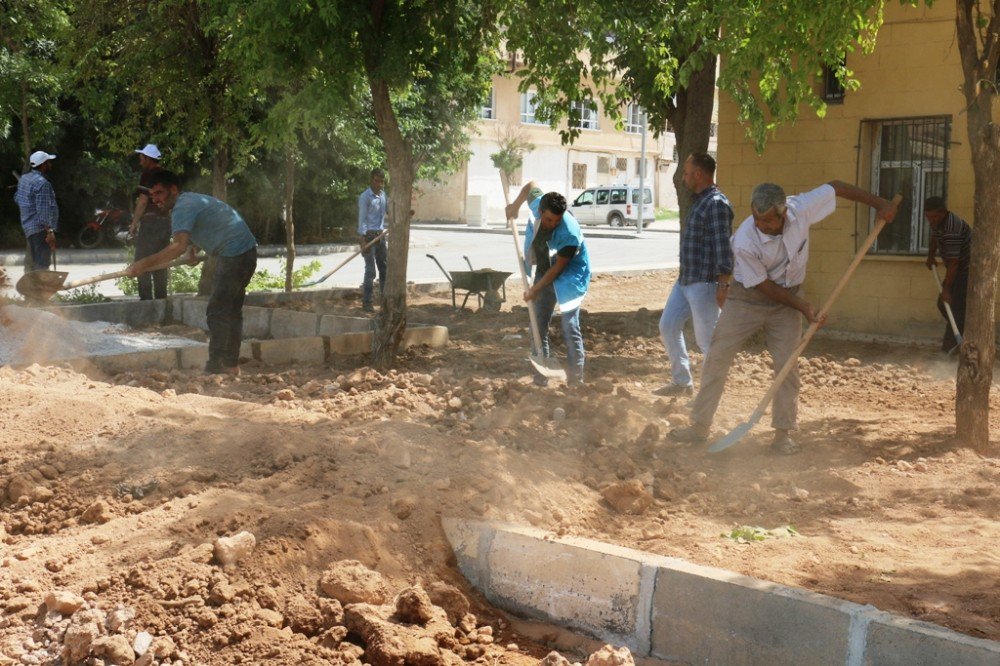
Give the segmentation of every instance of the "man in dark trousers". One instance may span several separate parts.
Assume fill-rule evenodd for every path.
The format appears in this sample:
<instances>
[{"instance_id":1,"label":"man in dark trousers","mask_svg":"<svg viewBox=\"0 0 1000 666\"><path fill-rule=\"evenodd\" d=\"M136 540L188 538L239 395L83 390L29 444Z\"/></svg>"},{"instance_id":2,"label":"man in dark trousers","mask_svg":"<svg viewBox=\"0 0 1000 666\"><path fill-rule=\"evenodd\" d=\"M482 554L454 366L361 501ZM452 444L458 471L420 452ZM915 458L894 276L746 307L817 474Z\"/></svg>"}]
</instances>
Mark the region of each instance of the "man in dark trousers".
<instances>
[{"instance_id":1,"label":"man in dark trousers","mask_svg":"<svg viewBox=\"0 0 1000 666\"><path fill-rule=\"evenodd\" d=\"M134 277L188 253L190 260L194 262L195 246L202 248L207 254L218 257L206 312L209 331L209 356L205 370L210 373L239 374L239 354L242 337L242 310L247 286L255 271L257 261L256 240L240 214L226 203L207 195L181 191L178 175L162 169L150 177L150 200L171 216L172 241L165 249L132 264L126 269L129 276Z\"/></svg>"},{"instance_id":2,"label":"man in dark trousers","mask_svg":"<svg viewBox=\"0 0 1000 666\"><path fill-rule=\"evenodd\" d=\"M385 178L383 170L375 168L371 172L370 186L358 198L358 226L359 242L362 249L385 230L388 205L387 196L383 189ZM363 309L367 312L373 311L373 290L375 274L377 269L379 280L380 292L384 292L386 276L387 243L384 235L379 241L363 252L365 267L363 286Z\"/></svg>"},{"instance_id":3,"label":"man in dark trousers","mask_svg":"<svg viewBox=\"0 0 1000 666\"><path fill-rule=\"evenodd\" d=\"M55 233L58 229L59 213L54 191L48 176L56 156L42 151L36 151L30 155L29 160L32 169L20 178L14 199L20 209L21 224L30 248L31 260L31 270L48 270L51 262L51 254L56 242Z\"/></svg>"},{"instance_id":4,"label":"man in dark trousers","mask_svg":"<svg viewBox=\"0 0 1000 666\"><path fill-rule=\"evenodd\" d=\"M949 303L959 334L963 334L971 250L972 229L964 220L948 210L945 201L942 197L934 196L927 199L924 204L924 214L930 226L931 232L926 266L933 270L936 264L936 255L940 254L946 270L937 304L939 310L946 321L942 345L942 351L951 351L958 343L947 317L945 305Z\"/></svg>"},{"instance_id":5,"label":"man in dark trousers","mask_svg":"<svg viewBox=\"0 0 1000 666\"><path fill-rule=\"evenodd\" d=\"M156 145L148 144L143 148L135 151L139 156L139 162L143 171L140 177L132 223L130 227L130 235L135 237L135 259L139 260L152 255L169 245L171 236L170 220L163 210L150 201L149 192L151 177L157 172L163 170L159 162L162 154ZM162 299L167 297L168 269L162 269L138 276L138 291L140 300Z\"/></svg>"}]
</instances>

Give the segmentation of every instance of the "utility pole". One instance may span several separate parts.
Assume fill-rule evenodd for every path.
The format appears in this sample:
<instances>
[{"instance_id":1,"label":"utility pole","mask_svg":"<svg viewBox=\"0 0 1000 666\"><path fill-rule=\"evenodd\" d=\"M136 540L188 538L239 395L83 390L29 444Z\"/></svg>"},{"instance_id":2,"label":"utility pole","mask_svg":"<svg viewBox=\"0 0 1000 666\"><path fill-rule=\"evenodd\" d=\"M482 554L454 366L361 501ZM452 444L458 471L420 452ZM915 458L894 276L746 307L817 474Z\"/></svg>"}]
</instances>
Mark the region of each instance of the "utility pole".
<instances>
[{"instance_id":1,"label":"utility pole","mask_svg":"<svg viewBox=\"0 0 1000 666\"><path fill-rule=\"evenodd\" d=\"M637 236L641 236L643 228L644 218L644 190L646 170L646 149L647 127L647 113L642 109L641 157L640 155L640 171L638 201Z\"/></svg>"}]
</instances>

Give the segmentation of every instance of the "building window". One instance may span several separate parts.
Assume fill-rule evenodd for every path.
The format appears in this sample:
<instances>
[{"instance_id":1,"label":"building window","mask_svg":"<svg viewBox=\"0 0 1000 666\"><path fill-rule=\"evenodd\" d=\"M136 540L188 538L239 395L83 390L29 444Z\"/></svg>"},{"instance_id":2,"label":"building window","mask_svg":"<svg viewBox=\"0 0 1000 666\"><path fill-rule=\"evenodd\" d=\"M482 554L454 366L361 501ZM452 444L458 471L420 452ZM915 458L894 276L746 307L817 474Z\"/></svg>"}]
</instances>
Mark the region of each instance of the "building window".
<instances>
[{"instance_id":1,"label":"building window","mask_svg":"<svg viewBox=\"0 0 1000 666\"><path fill-rule=\"evenodd\" d=\"M845 88L843 84L837 77L833 68L829 66L823 66L823 88L822 97L827 103L840 104L844 103L845 93ZM846 64L846 59L843 59L842 64Z\"/></svg>"},{"instance_id":2,"label":"building window","mask_svg":"<svg viewBox=\"0 0 1000 666\"><path fill-rule=\"evenodd\" d=\"M873 252L891 255L924 255L927 251L929 239L928 225L923 218L923 201L930 196L946 197L951 124L951 117L926 117L867 121L862 122L862 145L866 148L858 154L866 157L861 172L870 171L871 190L880 196L889 199L898 193L904 195L894 223L886 226L875 243ZM875 223L873 210L862 217L864 229L871 230ZM857 235L858 243L868 235L866 231Z\"/></svg>"},{"instance_id":3,"label":"building window","mask_svg":"<svg viewBox=\"0 0 1000 666\"><path fill-rule=\"evenodd\" d=\"M609 174L610 170L610 158L606 156L597 156L597 174Z\"/></svg>"},{"instance_id":4,"label":"building window","mask_svg":"<svg viewBox=\"0 0 1000 666\"><path fill-rule=\"evenodd\" d=\"M617 171L622 172L627 172L627 158L616 158L616 167Z\"/></svg>"},{"instance_id":5,"label":"building window","mask_svg":"<svg viewBox=\"0 0 1000 666\"><path fill-rule=\"evenodd\" d=\"M625 131L628 133L641 134L643 127L643 112L641 108L638 104L633 103L628 105L626 113Z\"/></svg>"},{"instance_id":6,"label":"building window","mask_svg":"<svg viewBox=\"0 0 1000 666\"><path fill-rule=\"evenodd\" d=\"M596 103L592 101L585 101L581 102L574 102L571 108L580 119L575 121L572 117L570 123L573 127L577 127L582 129L599 130L599 123Z\"/></svg>"},{"instance_id":7,"label":"building window","mask_svg":"<svg viewBox=\"0 0 1000 666\"><path fill-rule=\"evenodd\" d=\"M572 168L572 187L575 189L582 189L586 187L587 177L586 175L587 171L587 165L584 163L573 163Z\"/></svg>"},{"instance_id":8,"label":"building window","mask_svg":"<svg viewBox=\"0 0 1000 666\"><path fill-rule=\"evenodd\" d=\"M545 124L544 121L537 119L535 115L537 106L537 101L536 92L532 90L521 94L521 122L527 124Z\"/></svg>"},{"instance_id":9,"label":"building window","mask_svg":"<svg viewBox=\"0 0 1000 666\"><path fill-rule=\"evenodd\" d=\"M709 133L710 137L717 137L718 133L718 123L714 122L710 122L710 131Z\"/></svg>"},{"instance_id":10,"label":"building window","mask_svg":"<svg viewBox=\"0 0 1000 666\"><path fill-rule=\"evenodd\" d=\"M491 87L490 91L481 108L480 115L481 119L496 119L496 107L495 88Z\"/></svg>"}]
</instances>

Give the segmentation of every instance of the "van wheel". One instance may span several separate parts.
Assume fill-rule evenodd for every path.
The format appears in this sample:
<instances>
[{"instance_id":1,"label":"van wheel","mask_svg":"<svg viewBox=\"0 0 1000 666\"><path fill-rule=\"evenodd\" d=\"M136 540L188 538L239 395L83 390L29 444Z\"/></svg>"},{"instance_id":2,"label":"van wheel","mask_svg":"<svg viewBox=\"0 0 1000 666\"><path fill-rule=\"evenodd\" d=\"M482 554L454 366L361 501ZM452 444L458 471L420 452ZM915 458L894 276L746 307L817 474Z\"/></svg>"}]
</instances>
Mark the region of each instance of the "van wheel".
<instances>
[{"instance_id":1,"label":"van wheel","mask_svg":"<svg viewBox=\"0 0 1000 666\"><path fill-rule=\"evenodd\" d=\"M618 213L612 213L608 218L608 225L611 227L622 227L624 223L624 219L622 215Z\"/></svg>"}]
</instances>

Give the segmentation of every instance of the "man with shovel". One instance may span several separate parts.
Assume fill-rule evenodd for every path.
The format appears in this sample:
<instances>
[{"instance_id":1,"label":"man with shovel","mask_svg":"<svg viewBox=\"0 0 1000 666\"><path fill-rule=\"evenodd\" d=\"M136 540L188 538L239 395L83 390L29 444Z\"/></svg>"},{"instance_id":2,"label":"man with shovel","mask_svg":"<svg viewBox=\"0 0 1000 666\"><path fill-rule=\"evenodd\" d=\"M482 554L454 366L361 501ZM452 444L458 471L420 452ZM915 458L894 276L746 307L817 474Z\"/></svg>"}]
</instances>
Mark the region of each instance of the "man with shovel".
<instances>
[{"instance_id":1,"label":"man with shovel","mask_svg":"<svg viewBox=\"0 0 1000 666\"><path fill-rule=\"evenodd\" d=\"M764 183L755 187L751 196L752 215L742 222L733 237L734 269L728 296L713 335L703 368L701 386L691 405L691 426L672 430L669 436L676 441L691 443L707 441L732 361L747 339L759 330L763 330L776 375L795 352L802 333L801 322L802 315L811 323L824 323L814 306L801 297L801 286L805 278L809 246L809 228L835 212L837 197L874 207L880 219L891 222L896 215L896 206L891 202L847 183L835 180L810 191L787 198L782 188L776 184ZM792 367L775 394L772 407L773 451L782 454L794 454L801 450L788 434L797 426L797 400L800 384L796 367Z\"/></svg>"},{"instance_id":2,"label":"man with shovel","mask_svg":"<svg viewBox=\"0 0 1000 666\"><path fill-rule=\"evenodd\" d=\"M952 328L948 316L946 306L950 307L959 336L963 333L971 249L972 229L964 220L948 210L944 198L933 195L924 202L924 214L930 226L931 234L926 264L928 269L936 270L936 255L940 254L946 270L937 304L939 310L946 321L945 333L942 343L942 351L949 352L957 345L956 333Z\"/></svg>"},{"instance_id":3,"label":"man with shovel","mask_svg":"<svg viewBox=\"0 0 1000 666\"><path fill-rule=\"evenodd\" d=\"M383 188L385 179L384 171L375 167L370 173L370 186L358 198L358 229L359 241L365 264L362 292L363 300L363 311L368 312L374 311L373 301L374 281L377 270L379 280L380 292L384 292L386 280L387 252L387 244L384 234L377 242L371 243L385 231L388 205L388 200Z\"/></svg>"},{"instance_id":4,"label":"man with shovel","mask_svg":"<svg viewBox=\"0 0 1000 666\"><path fill-rule=\"evenodd\" d=\"M188 253L194 263L194 245L218 258L206 312L209 331L209 356L205 369L209 373L239 374L239 354L242 337L242 309L247 286L255 271L257 262L256 239L238 212L224 202L207 195L181 191L178 175L162 169L149 178L150 198L153 203L171 216L172 241L167 247L130 265L126 270L128 276L135 277Z\"/></svg>"},{"instance_id":5,"label":"man with shovel","mask_svg":"<svg viewBox=\"0 0 1000 666\"><path fill-rule=\"evenodd\" d=\"M579 224L572 214L568 212L566 198L554 191L543 195L534 181L530 181L522 189L515 201L508 205L505 212L508 220L516 220L521 205L527 200L535 225L528 224L525 241L525 262L528 267L533 263L536 267L534 284L524 293L524 298L535 310L542 348L535 353L549 356L548 330L557 302L560 310L562 331L567 351L567 385L576 389L583 384L585 355L580 322L580 308L589 286L591 272L588 253ZM545 378L536 376L536 383L542 385L548 382Z\"/></svg>"},{"instance_id":6,"label":"man with shovel","mask_svg":"<svg viewBox=\"0 0 1000 666\"><path fill-rule=\"evenodd\" d=\"M59 211L53 187L48 178L56 155L49 154L44 151L36 151L30 155L29 160L32 170L20 178L14 199L20 209L21 224L30 247L32 262L31 270L44 271L49 269L52 252L56 243L55 233L58 229Z\"/></svg>"}]
</instances>

